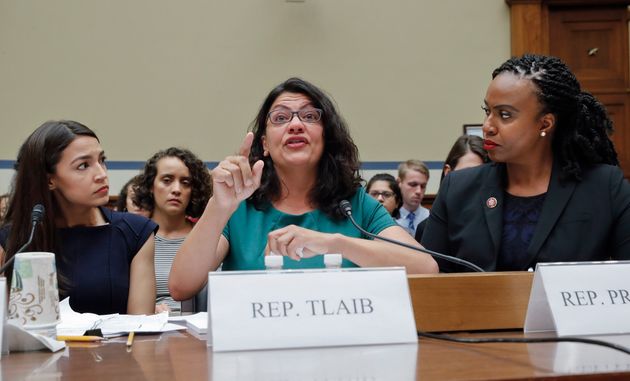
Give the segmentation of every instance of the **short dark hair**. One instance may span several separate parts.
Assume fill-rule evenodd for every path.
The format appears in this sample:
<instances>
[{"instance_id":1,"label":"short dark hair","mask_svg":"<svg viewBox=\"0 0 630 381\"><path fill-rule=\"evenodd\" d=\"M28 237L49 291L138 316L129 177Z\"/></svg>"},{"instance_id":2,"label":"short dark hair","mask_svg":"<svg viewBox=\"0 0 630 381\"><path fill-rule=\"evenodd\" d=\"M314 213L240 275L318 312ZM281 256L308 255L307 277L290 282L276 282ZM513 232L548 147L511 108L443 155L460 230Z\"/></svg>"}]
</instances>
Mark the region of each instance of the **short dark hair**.
<instances>
[{"instance_id":1,"label":"short dark hair","mask_svg":"<svg viewBox=\"0 0 630 381\"><path fill-rule=\"evenodd\" d=\"M316 184L309 194L310 201L320 210L332 218L340 219L344 216L339 210L338 205L341 200L351 197L361 185L361 178L359 174L360 163L358 154L358 150L351 137L345 122L337 111L333 102L324 92L312 84L300 78L290 78L277 86L268 94L251 126L254 135L254 139L250 153L249 159L252 164L261 159L265 163L260 186L249 199L257 209L265 209L271 201L279 197L281 189L279 180L271 156L265 156L262 141L266 131L268 114L273 103L282 93L286 92L302 94L310 99L314 107L322 110L322 118L324 145L324 150L318 166L318 176Z\"/></svg>"},{"instance_id":2,"label":"short dark hair","mask_svg":"<svg viewBox=\"0 0 630 381\"><path fill-rule=\"evenodd\" d=\"M448 154L444 163L445 165L449 165L453 170L456 167L460 159L469 152L471 152L479 156L483 163L489 162L488 153L483 147L483 140L481 137L472 135L462 135L456 140ZM441 175L440 183L445 176L444 169Z\"/></svg>"},{"instance_id":3,"label":"short dark hair","mask_svg":"<svg viewBox=\"0 0 630 381\"><path fill-rule=\"evenodd\" d=\"M392 217L396 218L400 218L400 212L399 210L403 203L402 194L398 183L395 177L387 173L378 173L373 176L368 182L366 186L366 193L369 193L372 186L374 182L379 181L383 181L387 182L394 195L396 203L396 208L392 212Z\"/></svg>"},{"instance_id":4,"label":"short dark hair","mask_svg":"<svg viewBox=\"0 0 630 381\"><path fill-rule=\"evenodd\" d=\"M612 122L608 116L604 106L589 93L581 90L580 83L564 62L558 58L549 56L527 54L522 56L509 59L492 72L492 79L501 73L508 72L532 81L536 88L538 100L543 107L543 113L552 113L556 119L556 124L552 144L552 148L555 159L560 163L563 179L569 179L580 180L583 167L594 164L604 164L619 165L616 152L608 134L612 133Z\"/></svg>"},{"instance_id":5,"label":"short dark hair","mask_svg":"<svg viewBox=\"0 0 630 381\"><path fill-rule=\"evenodd\" d=\"M186 208L186 215L195 218L200 217L212 193L211 177L207 166L197 156L187 149L174 147L171 147L154 154L145 164L143 171L134 185L134 202L142 208L152 213L154 209L155 205L152 189L157 173L157 164L160 159L167 157L175 157L181 160L189 170L191 179L191 196L190 201Z\"/></svg>"}]
</instances>

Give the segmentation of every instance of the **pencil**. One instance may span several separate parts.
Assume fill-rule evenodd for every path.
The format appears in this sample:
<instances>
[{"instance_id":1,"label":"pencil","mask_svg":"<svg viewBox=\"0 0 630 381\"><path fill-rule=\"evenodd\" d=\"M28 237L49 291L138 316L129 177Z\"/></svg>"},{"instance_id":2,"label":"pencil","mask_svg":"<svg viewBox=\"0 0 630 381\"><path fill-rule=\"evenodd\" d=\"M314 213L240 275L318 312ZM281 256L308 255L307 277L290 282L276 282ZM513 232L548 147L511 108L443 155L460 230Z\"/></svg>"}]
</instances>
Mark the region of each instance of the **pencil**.
<instances>
[{"instance_id":1,"label":"pencil","mask_svg":"<svg viewBox=\"0 0 630 381\"><path fill-rule=\"evenodd\" d=\"M127 343L126 341L126 345L129 349L132 346L135 334L135 332L133 331L131 331L128 336Z\"/></svg>"},{"instance_id":2,"label":"pencil","mask_svg":"<svg viewBox=\"0 0 630 381\"><path fill-rule=\"evenodd\" d=\"M59 341L67 341L88 342L93 342L105 340L103 337L97 336L75 336L63 335L59 335L55 338Z\"/></svg>"}]
</instances>

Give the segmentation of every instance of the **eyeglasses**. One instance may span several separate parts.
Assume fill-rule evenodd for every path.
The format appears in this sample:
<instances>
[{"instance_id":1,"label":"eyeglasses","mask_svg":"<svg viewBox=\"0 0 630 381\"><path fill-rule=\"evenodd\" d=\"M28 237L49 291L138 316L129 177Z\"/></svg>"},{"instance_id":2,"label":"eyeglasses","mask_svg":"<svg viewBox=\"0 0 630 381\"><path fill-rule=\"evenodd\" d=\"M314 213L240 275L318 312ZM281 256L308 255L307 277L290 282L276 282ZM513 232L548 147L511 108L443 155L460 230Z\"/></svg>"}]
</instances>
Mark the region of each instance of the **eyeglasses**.
<instances>
[{"instance_id":1,"label":"eyeglasses","mask_svg":"<svg viewBox=\"0 0 630 381\"><path fill-rule=\"evenodd\" d=\"M287 124L292 121L293 117L297 115L299 120L305 123L315 123L319 121L323 112L321 109L313 108L309 108L307 109L303 109L296 111L292 111L284 109L280 109L272 111L268 113L268 117L270 122L275 125L283 125Z\"/></svg>"},{"instance_id":2,"label":"eyeglasses","mask_svg":"<svg viewBox=\"0 0 630 381\"><path fill-rule=\"evenodd\" d=\"M388 199L394 196L394 193L390 191L381 191L383 192L376 191L372 191L368 193L370 194L369 195L376 199L377 198L381 195L384 199Z\"/></svg>"}]
</instances>

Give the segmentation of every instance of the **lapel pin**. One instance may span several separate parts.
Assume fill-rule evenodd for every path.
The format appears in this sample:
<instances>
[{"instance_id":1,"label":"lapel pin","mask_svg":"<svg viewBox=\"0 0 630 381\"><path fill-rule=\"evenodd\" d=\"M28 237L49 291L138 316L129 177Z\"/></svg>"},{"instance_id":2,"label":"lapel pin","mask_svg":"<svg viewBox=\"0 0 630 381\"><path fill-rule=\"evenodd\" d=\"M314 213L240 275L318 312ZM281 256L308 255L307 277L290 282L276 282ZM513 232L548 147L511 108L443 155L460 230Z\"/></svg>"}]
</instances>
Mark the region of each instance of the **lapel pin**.
<instances>
[{"instance_id":1,"label":"lapel pin","mask_svg":"<svg viewBox=\"0 0 630 381\"><path fill-rule=\"evenodd\" d=\"M495 208L497 206L498 202L496 198L494 197L489 197L486 202L486 206L491 209Z\"/></svg>"}]
</instances>

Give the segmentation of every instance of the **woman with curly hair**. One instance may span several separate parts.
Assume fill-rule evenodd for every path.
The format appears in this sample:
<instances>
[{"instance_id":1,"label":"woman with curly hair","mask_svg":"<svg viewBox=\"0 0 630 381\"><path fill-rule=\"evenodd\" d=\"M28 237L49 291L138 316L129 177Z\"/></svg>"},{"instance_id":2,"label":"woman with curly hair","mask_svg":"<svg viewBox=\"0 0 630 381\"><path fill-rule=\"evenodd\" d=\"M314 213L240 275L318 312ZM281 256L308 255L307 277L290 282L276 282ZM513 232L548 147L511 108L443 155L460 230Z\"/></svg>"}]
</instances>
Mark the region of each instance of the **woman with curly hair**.
<instances>
[{"instance_id":1,"label":"woman with curly hair","mask_svg":"<svg viewBox=\"0 0 630 381\"><path fill-rule=\"evenodd\" d=\"M199 217L202 213L211 194L211 181L209 172L206 166L200 159L187 149L172 147L155 153L146 163L143 172L134 184L135 203L145 210L150 211L150 218L159 225L155 240L155 265L157 298L156 299L156 312L167 311L180 311L180 303L173 300L169 294L168 285L168 277L175 254L193 227L191 219Z\"/></svg>"},{"instance_id":2,"label":"woman with curly hair","mask_svg":"<svg viewBox=\"0 0 630 381\"><path fill-rule=\"evenodd\" d=\"M536 55L526 55L510 59L494 70L483 106L486 115L483 127L484 147L493 163L451 173L444 178L421 241L426 248L468 260L489 271L526 270L541 262L588 261L614 259L630 259L630 187L618 165L617 155L608 134L612 132L612 124L602 104L589 93L583 92L575 76L559 58ZM461 267L439 261L441 271L465 271Z\"/></svg>"},{"instance_id":3,"label":"woman with curly hair","mask_svg":"<svg viewBox=\"0 0 630 381\"><path fill-rule=\"evenodd\" d=\"M393 248L387 243L364 239L338 209L339 202L346 199L352 204L354 217L367 231L414 245L418 243L398 226L385 209L360 187L358 151L332 101L318 87L298 78L291 78L274 88L267 96L255 119L252 132L248 133L237 155L227 157L212 171L214 193L201 217L181 247L174 261L169 282L171 294L178 300L189 298L205 285L208 272L223 263L223 270L264 269L264 256L273 253L284 256L284 268L301 268L324 267L322 253L340 253L343 257L343 266L406 266L409 273L437 272L436 262L429 256L407 249Z\"/></svg>"},{"instance_id":4,"label":"woman with curly hair","mask_svg":"<svg viewBox=\"0 0 630 381\"><path fill-rule=\"evenodd\" d=\"M150 213L134 203L135 193L133 187L140 177L140 175L136 175L126 182L121 189L116 202L115 206L115 210L119 211L132 213L141 215L146 217L150 217Z\"/></svg>"}]
</instances>

